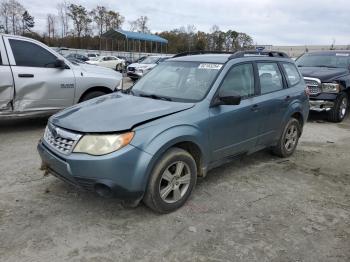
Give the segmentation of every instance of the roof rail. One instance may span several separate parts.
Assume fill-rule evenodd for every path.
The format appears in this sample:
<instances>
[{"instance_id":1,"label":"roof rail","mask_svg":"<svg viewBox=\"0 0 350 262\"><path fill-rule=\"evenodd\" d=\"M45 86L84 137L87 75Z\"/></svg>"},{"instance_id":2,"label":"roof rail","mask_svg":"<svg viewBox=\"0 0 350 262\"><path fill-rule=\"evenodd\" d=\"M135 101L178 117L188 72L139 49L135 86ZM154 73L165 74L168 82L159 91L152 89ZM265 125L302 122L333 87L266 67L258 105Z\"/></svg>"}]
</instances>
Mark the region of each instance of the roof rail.
<instances>
[{"instance_id":1,"label":"roof rail","mask_svg":"<svg viewBox=\"0 0 350 262\"><path fill-rule=\"evenodd\" d=\"M258 51L252 50L254 51L238 51L229 57L229 59L233 59L245 57L252 57L256 56L257 57L261 56L268 57L276 57L285 58L289 58L289 57L286 53L277 51Z\"/></svg>"},{"instance_id":2,"label":"roof rail","mask_svg":"<svg viewBox=\"0 0 350 262\"><path fill-rule=\"evenodd\" d=\"M194 55L209 54L233 54L233 52L219 51L187 51L185 52L179 53L173 56L173 58L181 57L186 56Z\"/></svg>"}]
</instances>

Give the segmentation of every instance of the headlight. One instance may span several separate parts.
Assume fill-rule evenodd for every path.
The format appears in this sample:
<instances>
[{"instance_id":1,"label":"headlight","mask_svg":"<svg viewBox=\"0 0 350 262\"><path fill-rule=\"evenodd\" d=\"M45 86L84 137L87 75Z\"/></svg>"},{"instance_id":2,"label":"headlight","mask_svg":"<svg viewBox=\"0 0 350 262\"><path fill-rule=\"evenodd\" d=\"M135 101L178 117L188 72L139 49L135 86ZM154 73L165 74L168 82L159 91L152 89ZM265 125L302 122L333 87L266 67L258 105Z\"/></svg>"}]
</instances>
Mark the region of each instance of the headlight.
<instances>
[{"instance_id":1,"label":"headlight","mask_svg":"<svg viewBox=\"0 0 350 262\"><path fill-rule=\"evenodd\" d=\"M125 134L113 135L86 135L81 138L78 143L75 147L73 152L79 153L84 153L97 156L104 155L111 153L120 149L129 144L134 136L134 132L123 133Z\"/></svg>"},{"instance_id":2,"label":"headlight","mask_svg":"<svg viewBox=\"0 0 350 262\"><path fill-rule=\"evenodd\" d=\"M326 93L339 93L340 89L340 85L336 83L323 83L322 86L322 91Z\"/></svg>"}]
</instances>

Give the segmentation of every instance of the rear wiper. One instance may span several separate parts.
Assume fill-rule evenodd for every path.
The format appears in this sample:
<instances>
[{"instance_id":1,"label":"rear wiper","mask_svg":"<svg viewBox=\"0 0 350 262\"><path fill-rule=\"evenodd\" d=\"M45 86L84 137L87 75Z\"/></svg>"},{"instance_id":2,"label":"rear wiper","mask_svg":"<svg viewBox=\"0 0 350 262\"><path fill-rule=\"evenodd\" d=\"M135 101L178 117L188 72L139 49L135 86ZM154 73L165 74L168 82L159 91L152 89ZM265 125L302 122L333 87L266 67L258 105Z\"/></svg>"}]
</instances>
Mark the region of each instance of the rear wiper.
<instances>
[{"instance_id":1,"label":"rear wiper","mask_svg":"<svg viewBox=\"0 0 350 262\"><path fill-rule=\"evenodd\" d=\"M141 97L146 97L154 99L169 101L172 101L172 99L167 97L161 96L155 94L151 94L141 93L138 95Z\"/></svg>"}]
</instances>

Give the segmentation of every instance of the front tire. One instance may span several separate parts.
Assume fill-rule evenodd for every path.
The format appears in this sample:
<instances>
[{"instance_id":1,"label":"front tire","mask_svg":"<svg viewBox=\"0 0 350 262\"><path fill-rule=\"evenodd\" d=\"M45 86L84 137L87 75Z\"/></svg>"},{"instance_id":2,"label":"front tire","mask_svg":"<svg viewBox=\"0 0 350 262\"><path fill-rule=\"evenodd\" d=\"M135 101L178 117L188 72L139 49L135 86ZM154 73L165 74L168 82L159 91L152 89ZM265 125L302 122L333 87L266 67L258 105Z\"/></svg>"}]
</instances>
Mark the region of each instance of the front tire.
<instances>
[{"instance_id":1,"label":"front tire","mask_svg":"<svg viewBox=\"0 0 350 262\"><path fill-rule=\"evenodd\" d=\"M89 92L82 97L80 101L81 102L83 102L100 96L106 95L106 93L102 91L91 91L93 92Z\"/></svg>"},{"instance_id":2,"label":"front tire","mask_svg":"<svg viewBox=\"0 0 350 262\"><path fill-rule=\"evenodd\" d=\"M196 163L192 156L185 150L178 148L172 148L165 153L158 161L155 166L151 175L143 201L151 209L159 213L168 213L174 211L184 205L191 194L196 183L197 177L197 168Z\"/></svg>"},{"instance_id":3,"label":"front tire","mask_svg":"<svg viewBox=\"0 0 350 262\"><path fill-rule=\"evenodd\" d=\"M297 146L299 139L301 135L301 127L300 123L297 119L293 118L288 121L288 122L284 128L283 132L279 140L277 145L273 148L273 153L278 156L284 158L291 156L294 152Z\"/></svg>"},{"instance_id":4,"label":"front tire","mask_svg":"<svg viewBox=\"0 0 350 262\"><path fill-rule=\"evenodd\" d=\"M335 101L334 106L328 114L328 120L335 123L342 122L345 118L348 112L349 97L348 96L345 92L343 92L339 94Z\"/></svg>"}]
</instances>

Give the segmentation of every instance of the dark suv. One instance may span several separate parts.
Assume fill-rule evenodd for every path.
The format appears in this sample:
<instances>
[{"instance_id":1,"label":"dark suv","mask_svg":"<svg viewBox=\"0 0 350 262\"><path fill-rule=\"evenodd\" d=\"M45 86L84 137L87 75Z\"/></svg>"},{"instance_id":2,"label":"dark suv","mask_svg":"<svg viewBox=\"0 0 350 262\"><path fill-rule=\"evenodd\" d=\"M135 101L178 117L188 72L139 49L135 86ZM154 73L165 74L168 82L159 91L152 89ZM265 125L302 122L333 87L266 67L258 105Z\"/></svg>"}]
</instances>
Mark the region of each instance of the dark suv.
<instances>
[{"instance_id":1,"label":"dark suv","mask_svg":"<svg viewBox=\"0 0 350 262\"><path fill-rule=\"evenodd\" d=\"M323 51L319 52L313 52L302 55L296 62L301 72L310 91L310 98L311 110L318 111L323 111L327 112L329 120L333 122L340 122L344 120L348 112L350 89L350 51Z\"/></svg>"},{"instance_id":2,"label":"dark suv","mask_svg":"<svg viewBox=\"0 0 350 262\"><path fill-rule=\"evenodd\" d=\"M118 92L85 102L60 112L50 118L44 136L39 143L38 148L45 169L63 180L83 188L94 191L103 196L115 196L123 199L125 203L135 205L142 199L153 210L163 213L173 211L184 204L193 190L198 176L205 176L207 171L244 154L250 154L265 148L272 148L274 153L281 157L289 157L295 150L309 111L309 102L304 81L293 61L283 53L271 52L262 53L250 52L239 52L234 54L201 54L175 57L161 63L142 78L126 93Z\"/></svg>"}]
</instances>

